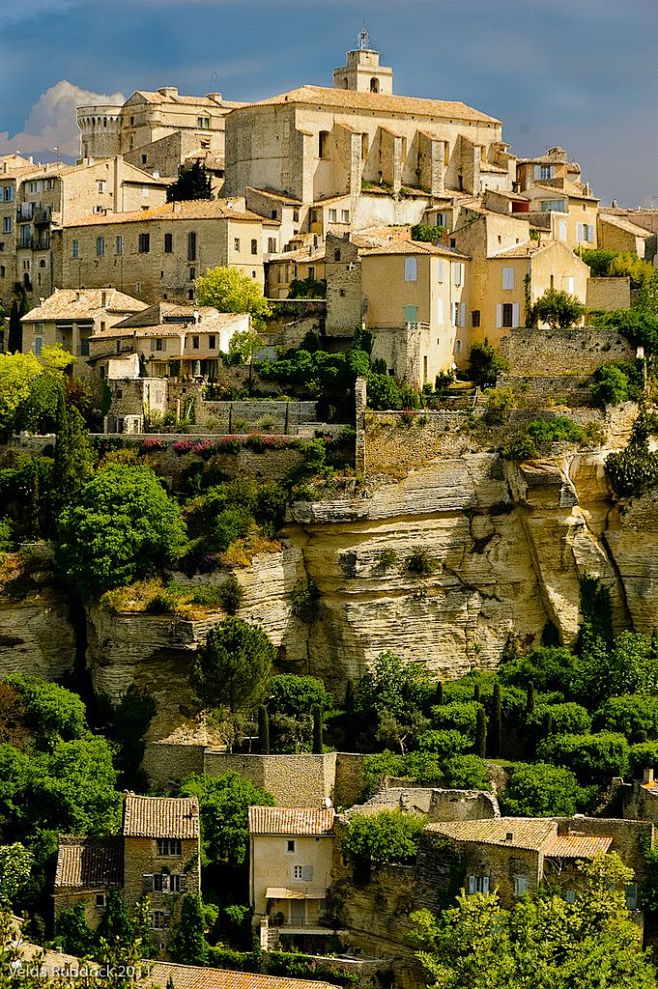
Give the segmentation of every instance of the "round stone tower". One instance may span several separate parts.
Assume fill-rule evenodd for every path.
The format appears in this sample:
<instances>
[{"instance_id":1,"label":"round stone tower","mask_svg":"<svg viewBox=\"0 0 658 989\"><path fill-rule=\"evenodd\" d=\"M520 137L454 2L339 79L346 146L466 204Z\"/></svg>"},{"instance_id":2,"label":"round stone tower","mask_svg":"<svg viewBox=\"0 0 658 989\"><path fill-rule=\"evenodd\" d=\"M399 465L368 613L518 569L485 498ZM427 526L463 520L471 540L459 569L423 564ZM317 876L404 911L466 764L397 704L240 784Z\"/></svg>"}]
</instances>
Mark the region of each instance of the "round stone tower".
<instances>
[{"instance_id":1,"label":"round stone tower","mask_svg":"<svg viewBox=\"0 0 658 989\"><path fill-rule=\"evenodd\" d=\"M121 105L99 104L83 106L76 108L76 121L81 133L81 158L102 158L113 157L121 154Z\"/></svg>"}]
</instances>

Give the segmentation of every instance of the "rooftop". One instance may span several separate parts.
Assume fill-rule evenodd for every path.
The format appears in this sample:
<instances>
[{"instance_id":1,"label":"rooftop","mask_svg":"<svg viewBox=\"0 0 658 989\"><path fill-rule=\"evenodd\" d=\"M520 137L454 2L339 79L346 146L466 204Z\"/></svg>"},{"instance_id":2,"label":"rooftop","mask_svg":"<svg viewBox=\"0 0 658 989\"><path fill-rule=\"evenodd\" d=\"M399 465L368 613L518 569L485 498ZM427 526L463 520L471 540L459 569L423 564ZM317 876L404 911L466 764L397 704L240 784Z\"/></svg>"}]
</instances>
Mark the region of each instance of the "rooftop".
<instances>
[{"instance_id":1,"label":"rooftop","mask_svg":"<svg viewBox=\"0 0 658 989\"><path fill-rule=\"evenodd\" d=\"M119 885L123 882L123 867L122 844L120 836L103 839L93 838L79 838L71 836L60 836L54 884L55 888L90 888L102 886Z\"/></svg>"},{"instance_id":2,"label":"rooftop","mask_svg":"<svg viewBox=\"0 0 658 989\"><path fill-rule=\"evenodd\" d=\"M152 963L150 975L136 984L142 989L161 988L171 983L178 989L336 989L324 982L278 976L256 974L180 965L171 963L157 961Z\"/></svg>"},{"instance_id":3,"label":"rooftop","mask_svg":"<svg viewBox=\"0 0 658 989\"><path fill-rule=\"evenodd\" d=\"M601 851L607 852L612 844L612 837L604 836L588 836L572 832L567 835L557 835L549 840L543 850L545 856L553 858L589 858Z\"/></svg>"},{"instance_id":4,"label":"rooftop","mask_svg":"<svg viewBox=\"0 0 658 989\"><path fill-rule=\"evenodd\" d=\"M88 318L99 312L120 313L136 313L146 309L146 304L113 288L105 289L57 289L38 306L22 317L22 322L29 322L65 319Z\"/></svg>"},{"instance_id":5,"label":"rooftop","mask_svg":"<svg viewBox=\"0 0 658 989\"><path fill-rule=\"evenodd\" d=\"M652 235L651 231L632 222L629 218L624 216L611 214L606 212L601 212L599 217L602 223L606 223L624 231L637 237L641 237L644 239L650 238L656 235Z\"/></svg>"},{"instance_id":6,"label":"rooftop","mask_svg":"<svg viewBox=\"0 0 658 989\"><path fill-rule=\"evenodd\" d=\"M124 803L123 835L127 837L177 838L183 839L199 837L199 807L197 798L146 797L127 793Z\"/></svg>"},{"instance_id":7,"label":"rooftop","mask_svg":"<svg viewBox=\"0 0 658 989\"><path fill-rule=\"evenodd\" d=\"M249 834L274 835L313 836L327 836L332 833L335 815L334 809L296 808L288 808L253 806L249 808Z\"/></svg>"},{"instance_id":8,"label":"rooftop","mask_svg":"<svg viewBox=\"0 0 658 989\"><path fill-rule=\"evenodd\" d=\"M457 841L524 849L538 851L542 850L548 839L557 835L557 824L553 819L507 818L478 820L427 824L425 831L431 833L442 835Z\"/></svg>"},{"instance_id":9,"label":"rooftop","mask_svg":"<svg viewBox=\"0 0 658 989\"><path fill-rule=\"evenodd\" d=\"M321 87L307 85L250 105L260 106L288 104L302 104L338 110L363 110L372 113L394 113L444 119L453 119L500 124L499 120L461 102L435 100Z\"/></svg>"},{"instance_id":10,"label":"rooftop","mask_svg":"<svg viewBox=\"0 0 658 989\"><path fill-rule=\"evenodd\" d=\"M430 255L450 258L454 260L467 260L468 256L460 253L454 249L442 244L435 245L428 242L420 242L408 240L397 240L389 243L360 250L363 256L390 255Z\"/></svg>"},{"instance_id":11,"label":"rooftop","mask_svg":"<svg viewBox=\"0 0 658 989\"><path fill-rule=\"evenodd\" d=\"M70 227L101 225L105 226L109 224L141 222L152 220L218 219L225 218L263 222L263 217L244 208L243 200L227 199L219 200L199 200L167 203L151 209L103 214L92 214L78 219L65 226Z\"/></svg>"}]
</instances>

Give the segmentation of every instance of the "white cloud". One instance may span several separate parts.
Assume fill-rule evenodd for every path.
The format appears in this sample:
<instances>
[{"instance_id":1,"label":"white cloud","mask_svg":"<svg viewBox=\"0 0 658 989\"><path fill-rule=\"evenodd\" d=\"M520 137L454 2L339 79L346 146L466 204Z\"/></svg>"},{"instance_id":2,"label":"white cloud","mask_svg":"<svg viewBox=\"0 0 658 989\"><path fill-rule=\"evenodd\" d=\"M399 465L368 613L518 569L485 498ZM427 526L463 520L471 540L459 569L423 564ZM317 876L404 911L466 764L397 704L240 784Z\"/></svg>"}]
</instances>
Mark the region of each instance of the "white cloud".
<instances>
[{"instance_id":1,"label":"white cloud","mask_svg":"<svg viewBox=\"0 0 658 989\"><path fill-rule=\"evenodd\" d=\"M98 94L81 88L65 80L61 80L44 92L33 106L24 124L24 130L11 136L7 131L0 132L0 155L19 151L24 154L48 151L58 147L62 154L75 156L79 154L80 140L75 115L76 106L98 103L122 104L125 100L124 94L118 93L108 95Z\"/></svg>"}]
</instances>

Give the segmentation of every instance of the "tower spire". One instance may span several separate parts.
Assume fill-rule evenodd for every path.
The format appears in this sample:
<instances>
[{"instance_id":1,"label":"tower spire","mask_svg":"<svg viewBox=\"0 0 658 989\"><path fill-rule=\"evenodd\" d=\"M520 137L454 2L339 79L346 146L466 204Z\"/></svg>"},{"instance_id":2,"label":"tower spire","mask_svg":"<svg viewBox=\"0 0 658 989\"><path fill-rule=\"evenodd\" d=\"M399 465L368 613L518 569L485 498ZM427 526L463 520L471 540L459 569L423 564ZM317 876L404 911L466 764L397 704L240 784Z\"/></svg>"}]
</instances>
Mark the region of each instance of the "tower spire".
<instances>
[{"instance_id":1,"label":"tower spire","mask_svg":"<svg viewBox=\"0 0 658 989\"><path fill-rule=\"evenodd\" d=\"M358 37L358 44L360 50L369 50L370 46L369 32L368 31L367 26L364 21Z\"/></svg>"}]
</instances>

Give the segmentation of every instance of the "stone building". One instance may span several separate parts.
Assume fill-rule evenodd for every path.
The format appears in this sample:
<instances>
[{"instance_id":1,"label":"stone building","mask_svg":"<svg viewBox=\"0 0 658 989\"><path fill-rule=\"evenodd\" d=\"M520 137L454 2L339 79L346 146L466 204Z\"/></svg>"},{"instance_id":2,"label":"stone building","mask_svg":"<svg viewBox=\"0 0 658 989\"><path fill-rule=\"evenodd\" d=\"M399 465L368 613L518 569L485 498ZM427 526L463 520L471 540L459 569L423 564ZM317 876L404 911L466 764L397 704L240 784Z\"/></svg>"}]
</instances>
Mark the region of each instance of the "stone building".
<instances>
[{"instance_id":1,"label":"stone building","mask_svg":"<svg viewBox=\"0 0 658 989\"><path fill-rule=\"evenodd\" d=\"M296 250L270 256L266 265L266 296L271 299L286 299L289 295L291 281L296 280L302 281L309 279L320 281L325 278L325 267L326 253L324 248L315 248L308 246Z\"/></svg>"},{"instance_id":2,"label":"stone building","mask_svg":"<svg viewBox=\"0 0 658 989\"><path fill-rule=\"evenodd\" d=\"M111 889L121 889L126 905L130 908L146 893L150 900L150 925L160 949L166 948L170 929L177 919L180 905L180 894L200 892L200 868L199 807L196 798L151 797L125 794L121 835L104 839L61 837L59 846L53 895L55 919L62 910L83 901L88 922L94 929L100 924Z\"/></svg>"},{"instance_id":3,"label":"stone building","mask_svg":"<svg viewBox=\"0 0 658 989\"><path fill-rule=\"evenodd\" d=\"M652 261L656 254L656 234L632 221L632 215L621 215L616 211L601 210L598 219L598 246L605 250L635 253L641 259Z\"/></svg>"},{"instance_id":4,"label":"stone building","mask_svg":"<svg viewBox=\"0 0 658 989\"><path fill-rule=\"evenodd\" d=\"M330 937L333 933L331 927L322 925L326 896L330 885L333 854L335 811L331 809L264 807L254 806L249 808L249 843L250 903L254 911L254 925L259 928L262 947L274 948L281 935L303 937Z\"/></svg>"},{"instance_id":5,"label":"stone building","mask_svg":"<svg viewBox=\"0 0 658 989\"><path fill-rule=\"evenodd\" d=\"M54 269L52 253L53 232L62 225L92 214L100 221L111 214L160 206L165 202L168 180L157 177L117 156L94 161L84 160L70 166L57 161L40 166L12 155L0 159L0 297L6 307L17 287L37 296L49 295L61 284Z\"/></svg>"},{"instance_id":6,"label":"stone building","mask_svg":"<svg viewBox=\"0 0 658 989\"><path fill-rule=\"evenodd\" d=\"M132 163L150 170L158 170L161 175L175 177L181 165L191 158L218 158L223 169L225 117L239 104L224 100L221 93L214 92L203 96L182 96L174 86L166 86L154 91L136 91L121 105L87 105L76 108L76 120L81 133L81 153L82 157L99 158L123 154Z\"/></svg>"},{"instance_id":7,"label":"stone building","mask_svg":"<svg viewBox=\"0 0 658 989\"><path fill-rule=\"evenodd\" d=\"M145 309L146 305L138 300L112 289L65 290L57 289L22 318L23 333L22 348L23 353L33 352L39 357L43 348L59 345L78 358L88 358L90 353L90 338L95 334L101 334L129 316Z\"/></svg>"},{"instance_id":8,"label":"stone building","mask_svg":"<svg viewBox=\"0 0 658 989\"><path fill-rule=\"evenodd\" d=\"M231 266L264 286L263 245L271 239L278 241L278 221L264 218L246 210L244 198L170 203L154 209L98 217L93 215L64 226L55 236L55 257L56 279L63 288L115 287L151 304L164 300L186 302L194 299L194 280L209 268L217 266Z\"/></svg>"}]
</instances>

